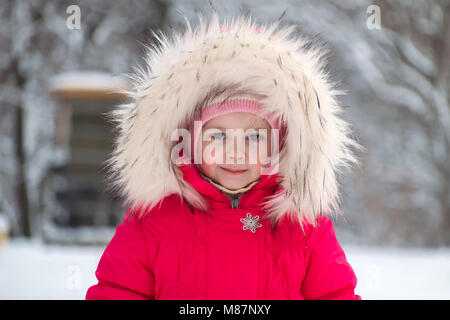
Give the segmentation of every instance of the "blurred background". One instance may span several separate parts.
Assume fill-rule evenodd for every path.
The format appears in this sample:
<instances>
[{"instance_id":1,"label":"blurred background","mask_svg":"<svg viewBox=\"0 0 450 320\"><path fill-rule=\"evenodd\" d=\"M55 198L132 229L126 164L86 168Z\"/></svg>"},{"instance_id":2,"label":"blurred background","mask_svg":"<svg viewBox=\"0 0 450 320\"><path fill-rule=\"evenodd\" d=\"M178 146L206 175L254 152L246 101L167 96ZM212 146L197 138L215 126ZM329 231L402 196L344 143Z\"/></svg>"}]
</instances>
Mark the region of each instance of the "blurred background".
<instances>
[{"instance_id":1,"label":"blurred background","mask_svg":"<svg viewBox=\"0 0 450 320\"><path fill-rule=\"evenodd\" d=\"M94 272L102 253L125 213L121 200L106 191L102 164L112 149L113 130L102 114L127 98L116 92L130 85L124 75L143 62L144 45L154 43L151 30L181 30L184 14L196 25L198 11L208 16L212 9L208 0L145 0L127 1L123 0L19 1L0 0L0 299L84 299L87 288L96 283ZM248 13L262 23L274 21L286 10L282 24L297 23L299 33L321 39L331 49L328 68L333 76L349 94L342 98L346 113L344 117L351 122L357 138L368 150L360 156L363 166L340 178L343 216L335 221L337 235L358 277L357 293L364 299L450 299L450 0L406 1L347 0L343 1L279 1L259 0L247 1L217 0L211 2L222 17Z\"/></svg>"}]
</instances>

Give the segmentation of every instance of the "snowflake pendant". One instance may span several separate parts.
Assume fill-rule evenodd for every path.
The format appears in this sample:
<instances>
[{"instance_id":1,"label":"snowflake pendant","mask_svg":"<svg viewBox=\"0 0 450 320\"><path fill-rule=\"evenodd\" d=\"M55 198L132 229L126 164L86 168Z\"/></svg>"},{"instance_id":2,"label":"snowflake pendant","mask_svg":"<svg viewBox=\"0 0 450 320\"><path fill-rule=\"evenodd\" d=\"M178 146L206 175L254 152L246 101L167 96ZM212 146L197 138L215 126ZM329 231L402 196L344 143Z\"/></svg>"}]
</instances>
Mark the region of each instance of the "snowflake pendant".
<instances>
[{"instance_id":1,"label":"snowflake pendant","mask_svg":"<svg viewBox=\"0 0 450 320\"><path fill-rule=\"evenodd\" d=\"M254 217L249 213L248 212L246 218L241 218L240 221L244 224L243 229L243 230L247 230L248 229L253 233L255 233L255 229L258 228L259 228L263 225L257 221L259 221L259 216L254 216Z\"/></svg>"}]
</instances>

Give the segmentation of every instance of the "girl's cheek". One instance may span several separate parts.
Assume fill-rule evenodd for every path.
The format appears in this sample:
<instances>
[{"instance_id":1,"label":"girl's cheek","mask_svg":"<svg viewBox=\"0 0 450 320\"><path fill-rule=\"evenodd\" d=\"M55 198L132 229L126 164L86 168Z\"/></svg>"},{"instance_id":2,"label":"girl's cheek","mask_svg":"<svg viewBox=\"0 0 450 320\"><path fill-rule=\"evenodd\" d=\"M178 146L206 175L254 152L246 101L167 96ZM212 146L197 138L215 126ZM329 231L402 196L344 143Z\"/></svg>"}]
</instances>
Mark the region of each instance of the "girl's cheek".
<instances>
[{"instance_id":1,"label":"girl's cheek","mask_svg":"<svg viewBox=\"0 0 450 320\"><path fill-rule=\"evenodd\" d=\"M213 161L211 161L211 156L212 156L209 152L210 147L209 146L210 143L208 142L203 141L203 145L201 157L202 157L202 163L205 165L209 164Z\"/></svg>"},{"instance_id":2,"label":"girl's cheek","mask_svg":"<svg viewBox=\"0 0 450 320\"><path fill-rule=\"evenodd\" d=\"M255 164L255 160L251 160L253 159L257 159L256 164L261 165L267 164L268 161L270 161L271 152L271 148L270 144L265 141L260 141L259 143L254 145L250 144L249 151L249 157L251 164Z\"/></svg>"},{"instance_id":3,"label":"girl's cheek","mask_svg":"<svg viewBox=\"0 0 450 320\"><path fill-rule=\"evenodd\" d=\"M261 142L259 146L260 150L259 153L260 157L260 161L263 165L268 163L269 162L272 155L272 151L271 153L272 147L272 137L269 135L265 140Z\"/></svg>"},{"instance_id":4,"label":"girl's cheek","mask_svg":"<svg viewBox=\"0 0 450 320\"><path fill-rule=\"evenodd\" d=\"M203 163L204 163L208 165L216 165L222 163L223 159L221 159L221 153L220 144L209 141L203 141L202 158Z\"/></svg>"}]
</instances>

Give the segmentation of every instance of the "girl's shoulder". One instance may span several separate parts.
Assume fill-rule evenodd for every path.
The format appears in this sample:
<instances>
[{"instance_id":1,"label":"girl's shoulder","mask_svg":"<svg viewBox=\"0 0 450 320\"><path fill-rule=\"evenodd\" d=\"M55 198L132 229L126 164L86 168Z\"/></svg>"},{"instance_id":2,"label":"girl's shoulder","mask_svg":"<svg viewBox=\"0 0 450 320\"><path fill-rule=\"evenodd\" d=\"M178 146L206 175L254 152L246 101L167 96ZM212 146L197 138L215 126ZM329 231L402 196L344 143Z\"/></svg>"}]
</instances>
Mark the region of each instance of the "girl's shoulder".
<instances>
[{"instance_id":1,"label":"girl's shoulder","mask_svg":"<svg viewBox=\"0 0 450 320\"><path fill-rule=\"evenodd\" d=\"M185 200L177 194L172 194L163 198L150 208L141 206L136 209L129 208L126 212L122 224L138 224L145 232L154 236L160 236L180 234L188 229L190 215L192 214Z\"/></svg>"}]
</instances>

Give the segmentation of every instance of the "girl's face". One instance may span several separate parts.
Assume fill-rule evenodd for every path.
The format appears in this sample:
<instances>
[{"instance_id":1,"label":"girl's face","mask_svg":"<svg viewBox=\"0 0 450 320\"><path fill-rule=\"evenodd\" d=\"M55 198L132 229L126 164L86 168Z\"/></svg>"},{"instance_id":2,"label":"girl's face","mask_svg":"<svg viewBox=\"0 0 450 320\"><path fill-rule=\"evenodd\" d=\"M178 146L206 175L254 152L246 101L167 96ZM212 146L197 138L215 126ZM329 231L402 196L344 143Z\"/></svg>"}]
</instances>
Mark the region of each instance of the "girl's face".
<instances>
[{"instance_id":1,"label":"girl's face","mask_svg":"<svg viewBox=\"0 0 450 320\"><path fill-rule=\"evenodd\" d=\"M197 165L200 171L210 178L228 189L235 190L244 187L259 178L262 170L270 165L271 147L271 129L269 123L262 118L254 114L245 112L234 112L219 116L214 118L206 122L202 128L202 163Z\"/></svg>"}]
</instances>

